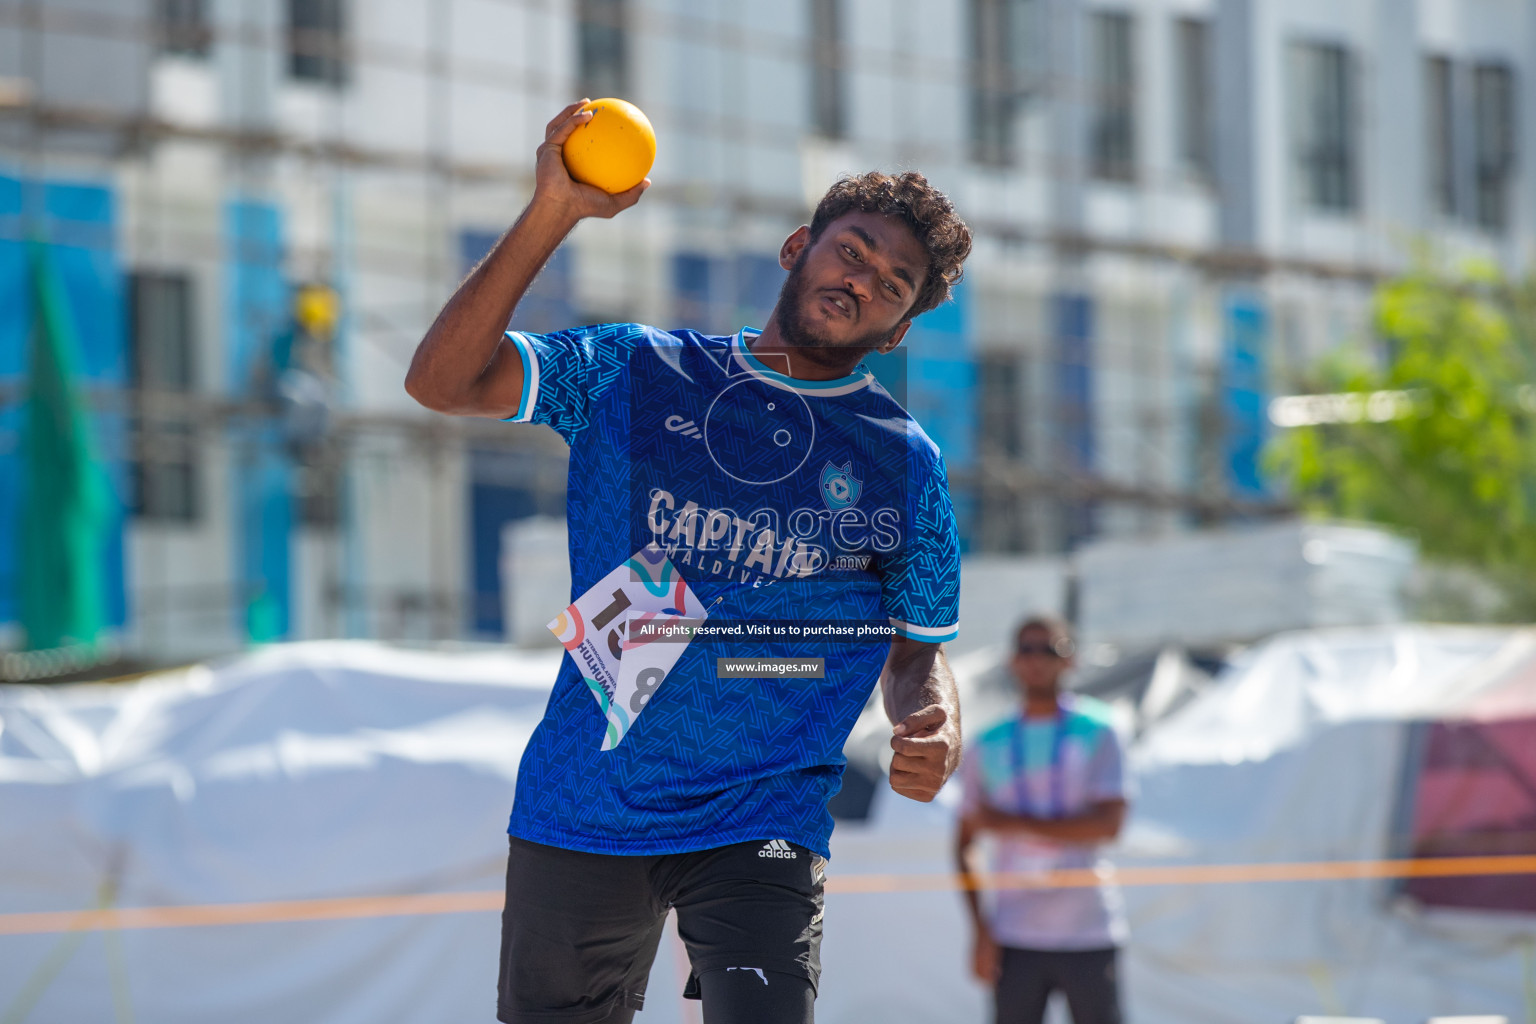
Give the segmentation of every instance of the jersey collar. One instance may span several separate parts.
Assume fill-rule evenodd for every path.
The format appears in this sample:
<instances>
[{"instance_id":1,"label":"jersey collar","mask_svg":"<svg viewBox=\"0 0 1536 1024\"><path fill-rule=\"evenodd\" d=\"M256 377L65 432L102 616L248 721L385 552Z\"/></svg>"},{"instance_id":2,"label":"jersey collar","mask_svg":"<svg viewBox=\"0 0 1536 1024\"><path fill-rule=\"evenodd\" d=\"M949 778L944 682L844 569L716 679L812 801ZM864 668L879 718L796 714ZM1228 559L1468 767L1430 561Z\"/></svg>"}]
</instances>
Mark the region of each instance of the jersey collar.
<instances>
[{"instance_id":1,"label":"jersey collar","mask_svg":"<svg viewBox=\"0 0 1536 1024\"><path fill-rule=\"evenodd\" d=\"M874 378L861 364L852 374L831 380L817 381L794 378L769 368L748 349L747 341L760 335L761 331L744 327L735 335L732 344L732 359L739 369L775 387L807 396L832 397L843 395L868 387Z\"/></svg>"}]
</instances>

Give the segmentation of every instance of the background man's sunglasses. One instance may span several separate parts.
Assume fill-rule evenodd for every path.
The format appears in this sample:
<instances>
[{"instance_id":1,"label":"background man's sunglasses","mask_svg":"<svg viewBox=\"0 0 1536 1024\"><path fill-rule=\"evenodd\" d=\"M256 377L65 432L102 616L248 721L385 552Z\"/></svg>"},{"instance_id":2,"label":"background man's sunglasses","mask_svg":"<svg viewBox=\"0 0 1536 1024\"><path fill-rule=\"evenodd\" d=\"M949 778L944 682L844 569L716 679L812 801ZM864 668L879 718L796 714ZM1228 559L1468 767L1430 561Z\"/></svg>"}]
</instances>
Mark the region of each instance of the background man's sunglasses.
<instances>
[{"instance_id":1,"label":"background man's sunglasses","mask_svg":"<svg viewBox=\"0 0 1536 1024\"><path fill-rule=\"evenodd\" d=\"M1053 647L1048 645L1021 644L1016 647L1016 653L1021 656L1037 655L1057 659L1064 656Z\"/></svg>"}]
</instances>

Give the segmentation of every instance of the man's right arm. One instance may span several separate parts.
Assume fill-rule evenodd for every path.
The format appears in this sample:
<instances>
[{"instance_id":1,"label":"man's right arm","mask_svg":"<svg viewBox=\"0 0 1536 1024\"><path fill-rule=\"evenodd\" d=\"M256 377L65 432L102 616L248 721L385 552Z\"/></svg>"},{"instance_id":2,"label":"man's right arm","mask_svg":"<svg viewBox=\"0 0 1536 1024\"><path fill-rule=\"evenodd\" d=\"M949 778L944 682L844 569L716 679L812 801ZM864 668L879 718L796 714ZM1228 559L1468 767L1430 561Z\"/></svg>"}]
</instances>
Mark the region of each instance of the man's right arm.
<instances>
[{"instance_id":1,"label":"man's right arm","mask_svg":"<svg viewBox=\"0 0 1536 1024\"><path fill-rule=\"evenodd\" d=\"M978 832L969 814L962 814L958 821L954 854L960 886L972 926L972 974L985 984L995 983L1000 972L1000 951L983 912L980 896L983 881L972 865L973 844Z\"/></svg>"},{"instance_id":2,"label":"man's right arm","mask_svg":"<svg viewBox=\"0 0 1536 1024\"><path fill-rule=\"evenodd\" d=\"M444 414L504 418L517 414L524 385L522 359L504 333L513 311L540 270L573 227L584 217L611 217L634 204L649 185L648 179L629 191L612 195L569 178L560 148L575 130L592 117L577 103L564 108L546 127L546 141L538 148L534 196L511 229L499 241L450 298L418 346L405 381L405 390L421 405Z\"/></svg>"},{"instance_id":3,"label":"man's right arm","mask_svg":"<svg viewBox=\"0 0 1536 1024\"><path fill-rule=\"evenodd\" d=\"M984 879L973 863L975 852L974 845L980 830L976 827L975 811L986 806L977 758L979 754L973 750L962 764L961 772L963 788L962 804L955 835L954 858L959 884L971 924L972 939L971 958L971 973L985 984L995 983L1000 971L1000 951L983 910L981 895Z\"/></svg>"},{"instance_id":4,"label":"man's right arm","mask_svg":"<svg viewBox=\"0 0 1536 1024\"><path fill-rule=\"evenodd\" d=\"M972 863L972 850L978 831L968 816L962 815L957 822L954 855L956 868L962 893L973 924L980 928L985 926L979 894L982 882Z\"/></svg>"}]
</instances>

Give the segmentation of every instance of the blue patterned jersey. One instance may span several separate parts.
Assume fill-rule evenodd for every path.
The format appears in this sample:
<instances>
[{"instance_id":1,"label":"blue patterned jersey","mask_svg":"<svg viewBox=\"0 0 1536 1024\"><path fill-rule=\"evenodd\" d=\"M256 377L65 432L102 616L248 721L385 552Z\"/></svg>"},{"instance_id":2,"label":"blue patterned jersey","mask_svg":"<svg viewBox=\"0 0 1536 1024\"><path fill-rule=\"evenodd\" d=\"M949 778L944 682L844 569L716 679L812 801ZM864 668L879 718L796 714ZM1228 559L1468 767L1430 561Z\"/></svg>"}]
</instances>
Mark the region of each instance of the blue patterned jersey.
<instances>
[{"instance_id":1,"label":"blue patterned jersey","mask_svg":"<svg viewBox=\"0 0 1536 1024\"><path fill-rule=\"evenodd\" d=\"M862 366L849 377L828 381L795 380L763 364L745 347L756 331L720 337L613 323L543 335L508 332L523 360L525 384L516 421L548 424L571 445L567 507L573 599L650 543L663 548L712 623L887 623L902 635L935 643L957 633L959 564L957 534L942 458L931 440ZM565 657L544 718L529 741L519 772L509 832L530 841L587 852L625 854L684 852L758 839L787 839L827 856L832 822L825 806L842 782L842 745L875 686L890 643L780 638L700 639L690 642L618 747L601 750L606 721L570 654ZM824 658L824 678L720 678L715 658Z\"/></svg>"}]
</instances>

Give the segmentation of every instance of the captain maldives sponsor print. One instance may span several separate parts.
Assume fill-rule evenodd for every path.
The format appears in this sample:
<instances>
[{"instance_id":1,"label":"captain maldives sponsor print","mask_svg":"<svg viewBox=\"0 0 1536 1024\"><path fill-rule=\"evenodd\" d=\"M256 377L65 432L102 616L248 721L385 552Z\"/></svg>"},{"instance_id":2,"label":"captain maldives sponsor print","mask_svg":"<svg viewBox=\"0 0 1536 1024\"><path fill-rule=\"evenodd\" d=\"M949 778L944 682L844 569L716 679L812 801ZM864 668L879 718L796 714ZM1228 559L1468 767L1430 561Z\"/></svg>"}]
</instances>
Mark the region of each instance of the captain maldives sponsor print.
<instances>
[{"instance_id":1,"label":"captain maldives sponsor print","mask_svg":"<svg viewBox=\"0 0 1536 1024\"><path fill-rule=\"evenodd\" d=\"M824 506L804 506L786 510L767 506L747 511L705 506L663 487L651 489L647 522L655 543L680 565L688 565L714 577L730 580L806 577L828 570L867 571L874 553L886 554L898 549L902 541L902 514L896 507L884 506L868 510L855 506L862 492L862 482L853 475L851 460L838 465L829 461L819 473L819 490Z\"/></svg>"}]
</instances>

